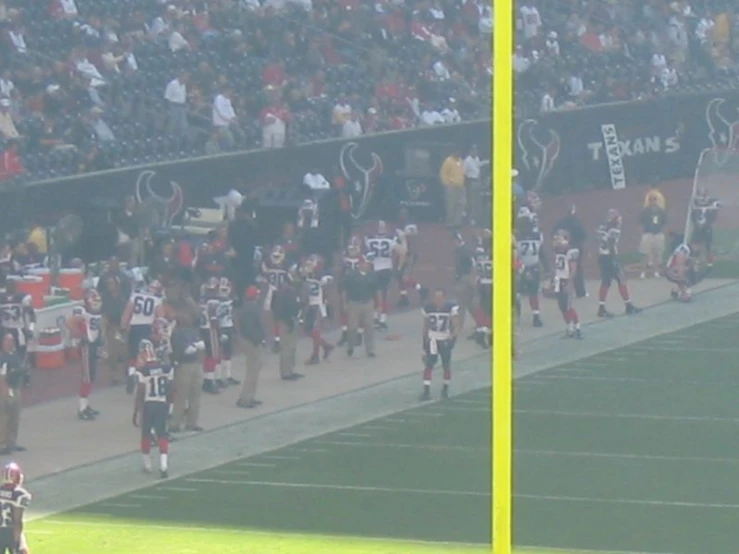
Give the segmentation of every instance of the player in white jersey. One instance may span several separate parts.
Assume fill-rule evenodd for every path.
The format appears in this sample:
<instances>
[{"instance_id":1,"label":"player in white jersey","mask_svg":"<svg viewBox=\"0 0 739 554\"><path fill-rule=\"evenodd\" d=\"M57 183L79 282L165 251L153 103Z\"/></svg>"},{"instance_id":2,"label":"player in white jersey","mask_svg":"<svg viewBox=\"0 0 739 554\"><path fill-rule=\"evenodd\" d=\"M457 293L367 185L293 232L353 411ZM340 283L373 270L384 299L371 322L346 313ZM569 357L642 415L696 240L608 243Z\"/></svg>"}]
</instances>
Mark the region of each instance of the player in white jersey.
<instances>
[{"instance_id":1,"label":"player in white jersey","mask_svg":"<svg viewBox=\"0 0 739 554\"><path fill-rule=\"evenodd\" d=\"M219 312L221 301L219 294L219 278L213 277L202 285L200 295L200 329L201 339L205 344L205 356L203 362L203 371L204 375L203 390L211 394L216 394L220 392L215 380L215 373L220 360L220 345Z\"/></svg>"},{"instance_id":2,"label":"player in white jersey","mask_svg":"<svg viewBox=\"0 0 739 554\"><path fill-rule=\"evenodd\" d=\"M156 436L160 455L160 475L163 479L168 477L168 454L169 440L166 426L174 391L173 379L174 373L171 366L163 364L158 360L152 343L148 340L142 340L139 348L140 352L137 358L138 386L133 417L133 425L141 428L141 449L144 465L144 470L149 473L152 469L150 455L152 436Z\"/></svg>"},{"instance_id":3,"label":"player in white jersey","mask_svg":"<svg viewBox=\"0 0 739 554\"><path fill-rule=\"evenodd\" d=\"M558 230L553 237L554 263L554 291L560 311L567 326L566 337L582 339L578 313L571 304L574 293L574 277L577 269L578 259L578 250L570 246L569 234L563 230Z\"/></svg>"},{"instance_id":4,"label":"player in white jersey","mask_svg":"<svg viewBox=\"0 0 739 554\"><path fill-rule=\"evenodd\" d=\"M519 275L517 292L528 297L530 307L532 311L534 327L542 327L543 323L540 316L539 294L540 290L540 270L545 260L542 254L543 244L543 235L538 229L530 211L525 207L520 209L515 224L515 254L522 267Z\"/></svg>"},{"instance_id":5,"label":"player in white jersey","mask_svg":"<svg viewBox=\"0 0 739 554\"><path fill-rule=\"evenodd\" d=\"M141 340L150 339L152 326L155 319L163 315L163 287L159 281L153 280L144 290L133 292L122 314L121 329L128 332L128 341L129 363L127 385L127 393L132 394L135 388L136 378L135 362L138 356L138 351Z\"/></svg>"},{"instance_id":6,"label":"player in white jersey","mask_svg":"<svg viewBox=\"0 0 739 554\"><path fill-rule=\"evenodd\" d=\"M360 262L362 258L362 242L358 237L354 236L350 238L346 251L342 254L341 264L339 272L339 289L343 291L343 284L346 278L350 273L358 270ZM344 346L348 338L348 317L344 303L343 294L339 294L340 306L339 319L341 327L341 336L337 346ZM361 326L357 331L357 346L361 345L364 330Z\"/></svg>"},{"instance_id":7,"label":"player in white jersey","mask_svg":"<svg viewBox=\"0 0 739 554\"><path fill-rule=\"evenodd\" d=\"M319 353L323 350L323 359L326 360L330 355L334 347L322 337L321 327L322 321L328 316L326 303L325 288L331 281L331 276L325 273L322 259L316 255L311 255L300 265L300 275L303 281L305 304L303 311L303 318L305 331L312 339L312 354L305 364L310 365L318 364L320 360Z\"/></svg>"},{"instance_id":8,"label":"player in white jersey","mask_svg":"<svg viewBox=\"0 0 739 554\"><path fill-rule=\"evenodd\" d=\"M380 299L381 305L375 307L375 324L378 329L387 329L388 293L389 286L392 280L393 270L393 262L394 250L397 244L397 238L388 232L387 224L383 221L378 221L376 232L365 238L365 252L371 256L374 270L377 275L377 279L380 291Z\"/></svg>"},{"instance_id":9,"label":"player in white jersey","mask_svg":"<svg viewBox=\"0 0 739 554\"><path fill-rule=\"evenodd\" d=\"M409 306L408 291L413 290L418 291L421 304L425 304L428 294L428 289L422 286L411 274L417 260L417 244L419 231L417 225L410 220L407 210L401 208L398 218L398 222L395 233L396 239L396 244L393 250L393 262L400 295L398 307L403 308Z\"/></svg>"},{"instance_id":10,"label":"player in white jersey","mask_svg":"<svg viewBox=\"0 0 739 554\"><path fill-rule=\"evenodd\" d=\"M98 411L91 408L89 404L89 397L97 372L99 350L102 342L101 321L102 300L96 289L90 289L85 292L83 306L67 320L67 326L73 338L80 342L81 378L78 399L79 404L78 411L79 420L92 421L99 415Z\"/></svg>"},{"instance_id":11,"label":"player in white jersey","mask_svg":"<svg viewBox=\"0 0 739 554\"><path fill-rule=\"evenodd\" d=\"M241 382L232 377L232 360L235 337L234 328L234 311L233 288L230 280L224 277L219 280L218 289L218 296L219 304L217 310L219 336L220 340L219 350L220 358L216 368L216 385L221 388L231 385L237 385Z\"/></svg>"},{"instance_id":12,"label":"player in white jersey","mask_svg":"<svg viewBox=\"0 0 739 554\"><path fill-rule=\"evenodd\" d=\"M691 287L701 280L703 276L699 276L696 268L697 264L697 260L692 250L689 245L685 243L681 243L675 249L667 261L665 275L668 281L675 285L671 293L672 298L685 302L690 301L692 294Z\"/></svg>"},{"instance_id":13,"label":"player in white jersey","mask_svg":"<svg viewBox=\"0 0 739 554\"><path fill-rule=\"evenodd\" d=\"M26 358L28 342L33 338L35 332L36 316L31 296L26 293L17 291L16 281L11 279L6 282L5 291L0 294L0 312L3 335L10 334L14 337L15 349L26 365ZM27 371L24 377L24 386L28 386L29 373Z\"/></svg>"}]
</instances>

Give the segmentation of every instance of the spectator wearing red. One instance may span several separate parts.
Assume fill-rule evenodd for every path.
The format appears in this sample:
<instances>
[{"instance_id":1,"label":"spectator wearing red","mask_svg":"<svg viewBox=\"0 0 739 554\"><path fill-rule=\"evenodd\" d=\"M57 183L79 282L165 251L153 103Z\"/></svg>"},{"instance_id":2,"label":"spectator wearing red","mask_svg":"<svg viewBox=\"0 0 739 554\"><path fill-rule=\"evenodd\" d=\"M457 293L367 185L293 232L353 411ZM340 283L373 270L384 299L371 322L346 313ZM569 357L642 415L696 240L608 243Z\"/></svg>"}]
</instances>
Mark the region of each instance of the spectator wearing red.
<instances>
[{"instance_id":1,"label":"spectator wearing red","mask_svg":"<svg viewBox=\"0 0 739 554\"><path fill-rule=\"evenodd\" d=\"M266 149L271 148L281 148L285 145L287 126L291 118L289 110L285 103L278 97L272 103L261 110L260 117L260 121L262 128L262 147Z\"/></svg>"},{"instance_id":2,"label":"spectator wearing red","mask_svg":"<svg viewBox=\"0 0 739 554\"><path fill-rule=\"evenodd\" d=\"M281 61L273 60L265 66L262 73L262 80L265 87L271 86L277 88L281 88L286 84L287 80L284 65Z\"/></svg>"},{"instance_id":3,"label":"spectator wearing red","mask_svg":"<svg viewBox=\"0 0 739 554\"><path fill-rule=\"evenodd\" d=\"M0 180L7 180L23 173L24 169L18 154L18 145L15 139L7 142L7 145L0 158Z\"/></svg>"}]
</instances>

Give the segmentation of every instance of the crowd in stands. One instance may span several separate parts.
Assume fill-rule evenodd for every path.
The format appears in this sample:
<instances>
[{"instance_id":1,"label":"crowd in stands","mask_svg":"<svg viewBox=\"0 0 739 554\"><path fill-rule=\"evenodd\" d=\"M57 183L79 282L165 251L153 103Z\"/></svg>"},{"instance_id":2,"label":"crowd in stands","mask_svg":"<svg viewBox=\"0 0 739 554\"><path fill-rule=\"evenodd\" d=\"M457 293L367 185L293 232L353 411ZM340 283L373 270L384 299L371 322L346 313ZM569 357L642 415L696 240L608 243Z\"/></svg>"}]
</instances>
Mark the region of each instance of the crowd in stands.
<instances>
[{"instance_id":1,"label":"crowd in stands","mask_svg":"<svg viewBox=\"0 0 739 554\"><path fill-rule=\"evenodd\" d=\"M517 35L513 65L517 80L517 108L526 115L601 103L739 86L737 66L739 51L739 3L722 0L520 0L518 4Z\"/></svg>"},{"instance_id":2,"label":"crowd in stands","mask_svg":"<svg viewBox=\"0 0 739 554\"><path fill-rule=\"evenodd\" d=\"M80 173L244 149L275 148L339 136L354 137L362 134L485 117L489 110L491 65L490 48L492 17L488 0L108 0L0 0L0 138L7 163L0 164L0 176L19 182L36 181Z\"/></svg>"}]
</instances>

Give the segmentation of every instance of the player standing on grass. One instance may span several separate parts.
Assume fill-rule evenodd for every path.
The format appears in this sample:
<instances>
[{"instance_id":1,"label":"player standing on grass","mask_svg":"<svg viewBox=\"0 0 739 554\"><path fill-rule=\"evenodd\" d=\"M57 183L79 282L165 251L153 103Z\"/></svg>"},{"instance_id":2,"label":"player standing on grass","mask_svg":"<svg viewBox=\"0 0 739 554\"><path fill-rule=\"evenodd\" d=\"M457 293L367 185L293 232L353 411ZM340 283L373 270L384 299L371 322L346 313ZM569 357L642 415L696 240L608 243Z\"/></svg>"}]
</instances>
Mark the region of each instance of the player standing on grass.
<instances>
[{"instance_id":1,"label":"player standing on grass","mask_svg":"<svg viewBox=\"0 0 739 554\"><path fill-rule=\"evenodd\" d=\"M29 554L23 530L24 522L24 514L32 499L31 495L23 486L23 474L19 466L13 462L4 465L0 490L0 554Z\"/></svg>"},{"instance_id":2,"label":"player standing on grass","mask_svg":"<svg viewBox=\"0 0 739 554\"><path fill-rule=\"evenodd\" d=\"M139 347L139 353L137 362L138 380L138 386L133 419L134 426L141 426L141 450L143 457L144 471L152 472L150 453L152 438L152 434L157 437L158 446L160 454L160 478L168 478L168 455L169 441L166 426L173 394L173 371L171 366L161 364L157 358L153 344L148 340L142 340Z\"/></svg>"},{"instance_id":3,"label":"player standing on grass","mask_svg":"<svg viewBox=\"0 0 739 554\"><path fill-rule=\"evenodd\" d=\"M432 301L423 308L422 359L424 364L423 377L423 390L420 400L425 401L430 400L430 388L433 368L440 358L443 371L443 383L441 397L447 399L451 380L451 357L459 329L459 308L455 303L447 300L445 292L441 289L437 289L433 295Z\"/></svg>"}]
</instances>

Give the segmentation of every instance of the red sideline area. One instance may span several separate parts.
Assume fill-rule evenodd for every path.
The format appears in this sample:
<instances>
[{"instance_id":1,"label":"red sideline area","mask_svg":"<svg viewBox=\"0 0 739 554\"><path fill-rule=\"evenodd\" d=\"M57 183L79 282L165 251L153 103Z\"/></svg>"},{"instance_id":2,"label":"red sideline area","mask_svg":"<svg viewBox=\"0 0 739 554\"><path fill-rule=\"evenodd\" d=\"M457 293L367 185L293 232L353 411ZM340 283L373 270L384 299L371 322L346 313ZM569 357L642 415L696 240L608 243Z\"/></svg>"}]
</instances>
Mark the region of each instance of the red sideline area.
<instances>
[{"instance_id":1,"label":"red sideline area","mask_svg":"<svg viewBox=\"0 0 739 554\"><path fill-rule=\"evenodd\" d=\"M452 233L442 225L434 224L419 224L420 240L418 241L419 260L413 275L424 286L451 288L454 280L454 246ZM23 392L23 405L28 406L61 398L77 396L79 388L79 362L68 362L63 368L52 370L33 370L31 386ZM109 373L105 361L101 359L95 388L105 388L111 386ZM394 283L391 287L389 307L394 307L399 299L397 287ZM411 292L410 297L412 309L418 306L418 297ZM338 313L336 298L332 298L333 313ZM358 230L358 234L371 231L371 227L367 226ZM472 233L464 232L468 239L472 244ZM120 394L125 394L122 388Z\"/></svg>"}]
</instances>

